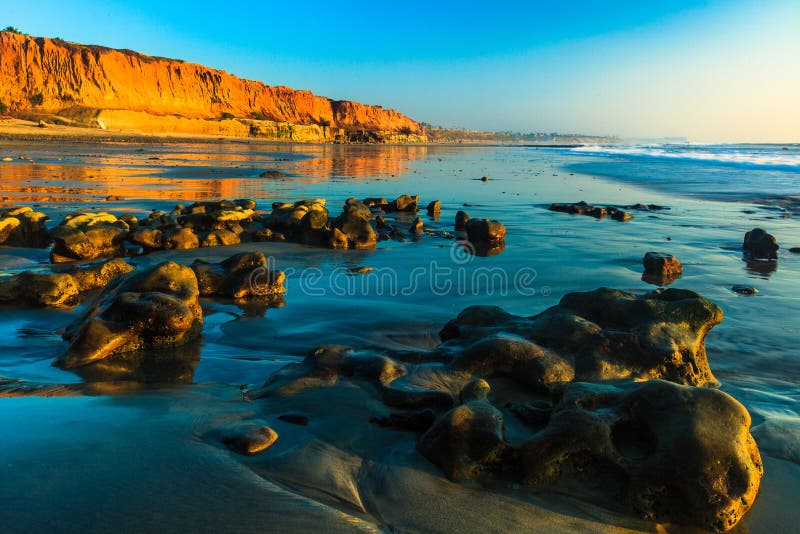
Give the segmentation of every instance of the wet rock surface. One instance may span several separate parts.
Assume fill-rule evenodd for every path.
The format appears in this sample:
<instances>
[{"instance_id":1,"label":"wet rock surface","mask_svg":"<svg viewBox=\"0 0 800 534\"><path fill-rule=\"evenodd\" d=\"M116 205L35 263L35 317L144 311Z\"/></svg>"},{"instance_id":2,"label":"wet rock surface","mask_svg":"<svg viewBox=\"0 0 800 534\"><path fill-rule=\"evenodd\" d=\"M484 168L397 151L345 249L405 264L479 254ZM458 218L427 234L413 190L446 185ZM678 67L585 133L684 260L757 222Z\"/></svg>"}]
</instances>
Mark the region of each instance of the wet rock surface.
<instances>
[{"instance_id":1,"label":"wet rock surface","mask_svg":"<svg viewBox=\"0 0 800 534\"><path fill-rule=\"evenodd\" d=\"M744 252L747 257L757 260L777 260L778 254L779 246L775 237L764 230L759 228L755 228L745 234L742 247Z\"/></svg>"},{"instance_id":2,"label":"wet rock surface","mask_svg":"<svg viewBox=\"0 0 800 534\"><path fill-rule=\"evenodd\" d=\"M40 307L71 307L81 303L89 292L103 287L116 277L131 272L134 268L122 259L113 259L103 263L54 271L50 270L34 271L27 271L8 277L0 278L0 303L18 305Z\"/></svg>"},{"instance_id":3,"label":"wet rock surface","mask_svg":"<svg viewBox=\"0 0 800 534\"><path fill-rule=\"evenodd\" d=\"M274 430L262 422L247 421L232 423L220 429L220 440L230 449L240 454L249 456L257 454L267 449L277 441L279 435Z\"/></svg>"},{"instance_id":4,"label":"wet rock surface","mask_svg":"<svg viewBox=\"0 0 800 534\"><path fill-rule=\"evenodd\" d=\"M83 316L66 329L63 338L70 343L55 363L64 368L76 368L118 354L148 350L173 349L196 339L200 334L203 318L198 298L199 294L196 275L190 268L171 262L165 262L155 267L117 277L90 304Z\"/></svg>"},{"instance_id":5,"label":"wet rock surface","mask_svg":"<svg viewBox=\"0 0 800 534\"><path fill-rule=\"evenodd\" d=\"M35 211L30 207L19 207L0 211L0 245L31 247L43 247L49 243L49 236L44 222L50 218L43 213Z\"/></svg>"},{"instance_id":6,"label":"wet rock surface","mask_svg":"<svg viewBox=\"0 0 800 534\"><path fill-rule=\"evenodd\" d=\"M674 256L670 254L659 252L647 252L643 259L644 272L642 278L646 282L661 286L665 286L670 284L677 280L683 274L683 266L679 260Z\"/></svg>"},{"instance_id":7,"label":"wet rock surface","mask_svg":"<svg viewBox=\"0 0 800 534\"><path fill-rule=\"evenodd\" d=\"M345 391L361 390L370 421L375 428L414 433L417 451L452 480L515 484L538 491L567 492L591 502L657 522L690 525L712 531L724 531L733 527L754 503L763 471L759 452L749 431L751 417L731 396L706 386L717 384L707 364L703 340L707 331L723 319L719 307L688 290L666 289L640 295L604 288L592 292L567 294L558 305L530 318L512 315L496 307L470 306L441 330L442 344L428 351L381 352L326 345L310 352L302 362L285 366L247 396L255 402L276 402L281 406L303 406L315 421L314 399L324 390L338 391L327 398L345 411L353 409L352 400L337 401Z\"/></svg>"}]
</instances>

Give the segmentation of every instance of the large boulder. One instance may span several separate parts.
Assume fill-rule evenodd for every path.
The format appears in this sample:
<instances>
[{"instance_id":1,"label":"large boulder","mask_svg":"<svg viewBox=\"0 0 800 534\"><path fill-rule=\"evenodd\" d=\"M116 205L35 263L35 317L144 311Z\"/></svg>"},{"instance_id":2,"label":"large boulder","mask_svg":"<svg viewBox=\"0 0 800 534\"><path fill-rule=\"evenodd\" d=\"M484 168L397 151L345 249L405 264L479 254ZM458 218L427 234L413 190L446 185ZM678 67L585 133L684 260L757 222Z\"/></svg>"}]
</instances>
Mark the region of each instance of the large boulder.
<instances>
[{"instance_id":1,"label":"large boulder","mask_svg":"<svg viewBox=\"0 0 800 534\"><path fill-rule=\"evenodd\" d=\"M196 276L193 270L169 261L155 267L121 276L111 281L106 288L88 307L84 315L65 330L64 337L70 344L56 362L60 366L66 368L78 367L122 353L140 351L166 350L192 342L200 335L203 319Z\"/></svg>"},{"instance_id":2,"label":"large boulder","mask_svg":"<svg viewBox=\"0 0 800 534\"><path fill-rule=\"evenodd\" d=\"M602 288L590 292L566 294L559 304L535 316L526 318L510 315L497 308L482 306L468 308L445 326L440 334L448 347L459 349L493 334L512 333L551 350L574 365L576 380L597 381L624 379L664 379L682 384L702 386L717 384L708 365L704 342L707 332L722 321L723 314L719 307L691 291L675 289L657 290L640 296L608 288Z\"/></svg>"},{"instance_id":3,"label":"large boulder","mask_svg":"<svg viewBox=\"0 0 800 534\"><path fill-rule=\"evenodd\" d=\"M723 532L735 526L755 501L763 472L762 462L755 442L749 431L751 420L745 408L729 395L715 389L687 387L661 381L617 386L576 383L569 386L551 414L547 428L535 434L519 448L523 482L536 486L585 487L598 500L622 503L645 519L694 526L716 532Z\"/></svg>"}]
</instances>

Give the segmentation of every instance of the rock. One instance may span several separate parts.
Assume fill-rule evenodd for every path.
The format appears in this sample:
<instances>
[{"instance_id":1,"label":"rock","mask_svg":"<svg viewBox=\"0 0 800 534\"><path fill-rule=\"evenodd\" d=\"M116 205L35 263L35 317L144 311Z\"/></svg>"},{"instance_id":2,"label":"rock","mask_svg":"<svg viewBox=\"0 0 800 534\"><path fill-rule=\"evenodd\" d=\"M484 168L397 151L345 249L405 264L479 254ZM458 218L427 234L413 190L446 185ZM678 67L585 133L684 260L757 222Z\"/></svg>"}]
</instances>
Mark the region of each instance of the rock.
<instances>
[{"instance_id":1,"label":"rock","mask_svg":"<svg viewBox=\"0 0 800 534\"><path fill-rule=\"evenodd\" d=\"M469 219L465 225L468 239L472 244L489 245L495 245L503 243L506 234L506 230L504 225L498 221L485 219Z\"/></svg>"},{"instance_id":2,"label":"rock","mask_svg":"<svg viewBox=\"0 0 800 534\"><path fill-rule=\"evenodd\" d=\"M647 252L643 258L644 272L642 280L662 286L669 285L682 275L683 270L683 266L674 255L658 252Z\"/></svg>"},{"instance_id":3,"label":"rock","mask_svg":"<svg viewBox=\"0 0 800 534\"><path fill-rule=\"evenodd\" d=\"M735 285L730 289L736 293L746 295L751 295L755 294L759 292L757 288L748 286L740 285Z\"/></svg>"},{"instance_id":4,"label":"rock","mask_svg":"<svg viewBox=\"0 0 800 534\"><path fill-rule=\"evenodd\" d=\"M164 238L164 245L166 249L183 250L194 249L199 247L200 245L198 236L189 228L178 228L167 232Z\"/></svg>"},{"instance_id":5,"label":"rock","mask_svg":"<svg viewBox=\"0 0 800 534\"><path fill-rule=\"evenodd\" d=\"M574 362L575 379L593 382L622 379L665 379L682 384L701 386L717 384L709 368L703 341L708 330L721 322L723 316L720 308L692 291L673 289L657 290L640 296L608 288L602 288L591 292L566 294L558 305L530 318L512 316L495 307L469 307L444 327L440 335L448 348L460 350L493 335L515 334L560 356L563 361Z\"/></svg>"},{"instance_id":6,"label":"rock","mask_svg":"<svg viewBox=\"0 0 800 534\"><path fill-rule=\"evenodd\" d=\"M220 430L220 440L229 448L235 452L244 455L255 455L267 449L277 441L279 435L273 429L259 422L239 422L227 425Z\"/></svg>"},{"instance_id":7,"label":"rock","mask_svg":"<svg viewBox=\"0 0 800 534\"><path fill-rule=\"evenodd\" d=\"M793 247L789 249L789 252L797 254L800 253L800 247Z\"/></svg>"},{"instance_id":8,"label":"rock","mask_svg":"<svg viewBox=\"0 0 800 534\"><path fill-rule=\"evenodd\" d=\"M118 221L115 216L107 213L75 212L66 216L60 224L50 232L54 242L54 246L51 252L51 262L58 263L125 255L124 240L129 236L129 226L123 221Z\"/></svg>"},{"instance_id":9,"label":"rock","mask_svg":"<svg viewBox=\"0 0 800 534\"><path fill-rule=\"evenodd\" d=\"M492 468L494 464L501 462L510 449L504 440L503 425L503 414L484 399L475 399L452 409L436 421L430 429L421 436L417 444L417 450L430 461L439 467L449 479L456 481L474 479L482 472Z\"/></svg>"},{"instance_id":10,"label":"rock","mask_svg":"<svg viewBox=\"0 0 800 534\"><path fill-rule=\"evenodd\" d=\"M469 215L463 211L458 211L455 218L455 231L465 231L467 223L470 219Z\"/></svg>"},{"instance_id":11,"label":"rock","mask_svg":"<svg viewBox=\"0 0 800 534\"><path fill-rule=\"evenodd\" d=\"M369 219L371 215L365 215L370 210L362 203L351 199L345 204L343 213L334 221L333 225L334 229L339 231L346 239L347 248L366 249L374 248L377 242L377 236L370 223ZM331 236L329 242L333 248L341 248L342 241L342 237L335 232Z\"/></svg>"},{"instance_id":12,"label":"rock","mask_svg":"<svg viewBox=\"0 0 800 534\"><path fill-rule=\"evenodd\" d=\"M324 198L314 200L304 200L293 203L274 203L272 212L267 222L270 229L274 231L278 230L284 232L290 240L307 244L320 245L326 241L329 215Z\"/></svg>"},{"instance_id":13,"label":"rock","mask_svg":"<svg viewBox=\"0 0 800 534\"><path fill-rule=\"evenodd\" d=\"M548 426L520 447L521 469L524 482L538 486L579 485L598 499L624 503L643 518L653 521L689 525L716 532L730 530L755 502L763 471L762 462L754 440L749 433L750 417L744 407L728 395L715 389L687 387L661 381L651 382L621 386L603 386L579 383L570 385L553 411Z\"/></svg>"},{"instance_id":14,"label":"rock","mask_svg":"<svg viewBox=\"0 0 800 534\"><path fill-rule=\"evenodd\" d=\"M272 179L282 178L286 176L286 174L280 171L274 170L263 171L259 176L259 177L264 178L274 178Z\"/></svg>"},{"instance_id":15,"label":"rock","mask_svg":"<svg viewBox=\"0 0 800 534\"><path fill-rule=\"evenodd\" d=\"M55 363L64 368L75 368L124 352L167 350L194 341L200 334L203 318L198 299L199 294L196 277L192 269L168 261L155 267L114 278L87 309L83 316L65 330L64 337L69 343L68 347Z\"/></svg>"},{"instance_id":16,"label":"rock","mask_svg":"<svg viewBox=\"0 0 800 534\"><path fill-rule=\"evenodd\" d=\"M776 238L762 229L756 228L746 233L743 242L743 249L746 255L754 259L777 260L779 247L777 243Z\"/></svg>"},{"instance_id":17,"label":"rock","mask_svg":"<svg viewBox=\"0 0 800 534\"><path fill-rule=\"evenodd\" d=\"M416 235L422 234L424 230L423 222L420 217L416 217L409 228L409 232Z\"/></svg>"},{"instance_id":18,"label":"rock","mask_svg":"<svg viewBox=\"0 0 800 534\"><path fill-rule=\"evenodd\" d=\"M221 229L219 230L215 230L209 233L203 240L200 246L204 247L227 246L238 244L240 243L240 239L238 235L229 230Z\"/></svg>"},{"instance_id":19,"label":"rock","mask_svg":"<svg viewBox=\"0 0 800 534\"><path fill-rule=\"evenodd\" d=\"M165 239L162 231L158 229L150 227L141 227L138 228L130 234L129 238L132 243L142 246L146 251L165 249Z\"/></svg>"},{"instance_id":20,"label":"rock","mask_svg":"<svg viewBox=\"0 0 800 534\"><path fill-rule=\"evenodd\" d=\"M438 215L441 211L441 202L438 200L434 200L427 205L427 211L428 215L433 216Z\"/></svg>"},{"instance_id":21,"label":"rock","mask_svg":"<svg viewBox=\"0 0 800 534\"><path fill-rule=\"evenodd\" d=\"M703 343L706 332L721 320L721 310L695 293L676 289L658 290L639 296L602 287L594 292L566 294L559 305L531 317L514 316L492 306L468 307L442 330L443 344L431 350L394 351L356 350L340 346L323 346L309 353L302 362L287 365L270 376L261 388L247 395L254 401L265 400L268 414L278 406L306 411L322 427L349 415L370 413L369 422L396 432L417 432L417 450L453 481L476 479L478 485L531 488L536 496L547 490L565 493L657 522L721 531L733 527L754 503L762 472L760 455L748 431L751 421L744 407L717 389L673 384L657 378L702 386L716 384L707 365ZM337 404L317 410L321 398ZM573 381L577 379L600 381L599 385ZM326 395L315 390L332 388Z\"/></svg>"},{"instance_id":22,"label":"rock","mask_svg":"<svg viewBox=\"0 0 800 534\"><path fill-rule=\"evenodd\" d=\"M571 204L552 204L548 210L579 215L584 215L599 218L605 218L607 215L616 220L624 222L633 219L633 215L614 207L599 207L589 204L584 201Z\"/></svg>"},{"instance_id":23,"label":"rock","mask_svg":"<svg viewBox=\"0 0 800 534\"><path fill-rule=\"evenodd\" d=\"M129 231L133 231L137 229L139 225L139 222L137 217L133 215L129 214L122 214L117 220L124 222L128 227Z\"/></svg>"},{"instance_id":24,"label":"rock","mask_svg":"<svg viewBox=\"0 0 800 534\"><path fill-rule=\"evenodd\" d=\"M272 297L282 295L286 292L285 284L286 276L283 271L267 269L268 262L262 252L244 252L232 256L217 264L206 263L198 260L190 266L197 277L198 288L200 295L206 297L224 297L236 299L247 299L259 297Z\"/></svg>"},{"instance_id":25,"label":"rock","mask_svg":"<svg viewBox=\"0 0 800 534\"><path fill-rule=\"evenodd\" d=\"M401 195L393 201L389 203L385 211L390 212L414 212L418 211L419 195L412 196L408 195Z\"/></svg>"},{"instance_id":26,"label":"rock","mask_svg":"<svg viewBox=\"0 0 800 534\"><path fill-rule=\"evenodd\" d=\"M21 207L0 211L0 245L30 247L43 247L49 243L49 235L45 223L50 218L43 213L34 211L31 207Z\"/></svg>"},{"instance_id":27,"label":"rock","mask_svg":"<svg viewBox=\"0 0 800 534\"><path fill-rule=\"evenodd\" d=\"M496 334L479 340L456 355L449 365L450 369L488 378L499 376L505 376L526 386L543 391L557 391L575 379L575 372L573 364L556 354L530 341L505 334Z\"/></svg>"},{"instance_id":28,"label":"rock","mask_svg":"<svg viewBox=\"0 0 800 534\"><path fill-rule=\"evenodd\" d=\"M480 180L484 182L488 182L489 181L489 177L487 176L482 176Z\"/></svg>"}]
</instances>

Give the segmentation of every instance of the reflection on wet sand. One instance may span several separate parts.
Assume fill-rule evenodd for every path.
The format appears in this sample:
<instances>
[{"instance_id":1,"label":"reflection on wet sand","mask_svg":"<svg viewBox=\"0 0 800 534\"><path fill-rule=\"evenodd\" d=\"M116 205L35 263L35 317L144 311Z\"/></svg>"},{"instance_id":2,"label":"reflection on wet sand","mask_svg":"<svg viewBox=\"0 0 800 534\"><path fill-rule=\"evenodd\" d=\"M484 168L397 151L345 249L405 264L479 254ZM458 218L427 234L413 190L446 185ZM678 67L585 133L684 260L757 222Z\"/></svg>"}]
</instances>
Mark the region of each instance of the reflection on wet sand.
<instances>
[{"instance_id":1,"label":"reflection on wet sand","mask_svg":"<svg viewBox=\"0 0 800 534\"><path fill-rule=\"evenodd\" d=\"M281 145L281 154L266 152L266 147L255 145L221 145L222 149L210 154L206 145L190 146L184 151L168 153L129 147L125 152L111 145L108 152L88 154L79 152L86 147L64 147L62 152L38 154L34 145L27 149L31 160L16 158L13 162L0 164L0 204L45 203L51 204L96 202L111 197L148 200L191 201L225 198L250 197L269 198L274 194L278 180L259 176L266 171L276 170L287 176L279 181L299 183L319 183L334 177L358 178L399 176L409 170L410 163L428 155L428 146L368 146L360 147L329 145L309 146Z\"/></svg>"},{"instance_id":2,"label":"reflection on wet sand","mask_svg":"<svg viewBox=\"0 0 800 534\"><path fill-rule=\"evenodd\" d=\"M168 349L131 352L117 354L88 365L73 370L86 382L129 381L150 384L187 384L192 382L195 368L200 360L200 353L201 343L197 341L181 346Z\"/></svg>"}]
</instances>

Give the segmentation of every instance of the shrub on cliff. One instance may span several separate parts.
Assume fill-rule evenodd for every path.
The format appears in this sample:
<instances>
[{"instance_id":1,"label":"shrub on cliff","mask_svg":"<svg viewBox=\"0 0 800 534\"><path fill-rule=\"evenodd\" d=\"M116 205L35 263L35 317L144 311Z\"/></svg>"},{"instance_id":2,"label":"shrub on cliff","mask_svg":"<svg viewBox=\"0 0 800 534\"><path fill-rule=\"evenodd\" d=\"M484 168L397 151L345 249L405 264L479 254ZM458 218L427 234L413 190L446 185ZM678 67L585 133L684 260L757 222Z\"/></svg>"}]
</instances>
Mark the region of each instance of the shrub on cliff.
<instances>
[{"instance_id":1,"label":"shrub on cliff","mask_svg":"<svg viewBox=\"0 0 800 534\"><path fill-rule=\"evenodd\" d=\"M10 33L21 34L22 32L20 30L15 27L11 26L7 26L1 31Z\"/></svg>"},{"instance_id":2,"label":"shrub on cliff","mask_svg":"<svg viewBox=\"0 0 800 534\"><path fill-rule=\"evenodd\" d=\"M8 109L8 105L4 102L0 101L0 115L7 113Z\"/></svg>"},{"instance_id":3,"label":"shrub on cliff","mask_svg":"<svg viewBox=\"0 0 800 534\"><path fill-rule=\"evenodd\" d=\"M223 112L221 115L221 119L225 120L228 119L233 119L236 117L231 113L227 112Z\"/></svg>"}]
</instances>

